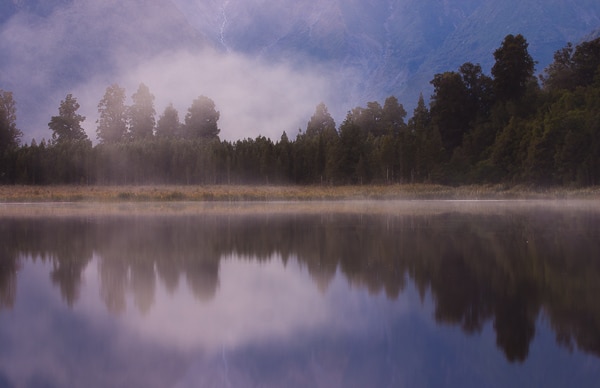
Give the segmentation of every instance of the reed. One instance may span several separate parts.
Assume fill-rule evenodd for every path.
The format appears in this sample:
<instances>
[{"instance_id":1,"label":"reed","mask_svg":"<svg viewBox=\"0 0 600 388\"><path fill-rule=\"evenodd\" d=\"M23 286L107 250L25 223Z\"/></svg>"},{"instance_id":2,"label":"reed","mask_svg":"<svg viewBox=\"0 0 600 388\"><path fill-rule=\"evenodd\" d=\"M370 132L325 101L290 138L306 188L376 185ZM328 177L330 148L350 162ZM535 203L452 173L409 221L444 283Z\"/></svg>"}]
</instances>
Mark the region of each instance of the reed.
<instances>
[{"instance_id":1,"label":"reed","mask_svg":"<svg viewBox=\"0 0 600 388\"><path fill-rule=\"evenodd\" d=\"M159 185L155 186L16 186L7 185L0 187L0 202L144 202L203 201L278 201L353 200L365 199L374 200L394 200L441 199L464 200L516 199L600 199L600 187L574 188L561 187L543 188L528 186L488 185L473 185L454 187L429 184L399 184L393 185L338 186L253 186L247 185L185 186Z\"/></svg>"}]
</instances>

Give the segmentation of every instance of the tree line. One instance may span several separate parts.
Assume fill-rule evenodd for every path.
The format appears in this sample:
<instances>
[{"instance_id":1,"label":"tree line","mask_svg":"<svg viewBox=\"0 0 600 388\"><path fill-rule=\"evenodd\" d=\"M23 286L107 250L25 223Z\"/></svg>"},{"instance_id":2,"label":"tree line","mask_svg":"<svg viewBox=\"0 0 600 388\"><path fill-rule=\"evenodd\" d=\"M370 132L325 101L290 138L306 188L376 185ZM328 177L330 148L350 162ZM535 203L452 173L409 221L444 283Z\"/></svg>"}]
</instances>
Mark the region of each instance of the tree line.
<instances>
[{"instance_id":1,"label":"tree line","mask_svg":"<svg viewBox=\"0 0 600 388\"><path fill-rule=\"evenodd\" d=\"M219 140L219 112L211 98L202 95L193 101L181 123L178 111L170 104L156 120L154 96L143 83L131 97L133 104L126 106L126 90L116 84L109 86L98 105L97 143L94 147L81 125L86 118L77 113L80 105L71 93L60 103L58 114L50 119L51 140L21 145L22 132L16 127L16 111L12 93L0 90L0 182L24 184L144 184L157 183L180 184L355 184L421 182L449 184L487 183L529 183L539 185L596 185L600 183L600 38L574 46L570 44L555 53L553 62L536 79L534 61L528 51L528 43L522 35L507 35L494 54L495 63L487 76L479 64L465 63L456 70L437 74L432 78L433 93L427 105L422 95L408 121L407 112L395 96L390 96L381 104L375 101L350 110L338 127L324 103L319 104L304 129L291 139L285 131L277 141L261 136L231 142Z\"/></svg>"}]
</instances>

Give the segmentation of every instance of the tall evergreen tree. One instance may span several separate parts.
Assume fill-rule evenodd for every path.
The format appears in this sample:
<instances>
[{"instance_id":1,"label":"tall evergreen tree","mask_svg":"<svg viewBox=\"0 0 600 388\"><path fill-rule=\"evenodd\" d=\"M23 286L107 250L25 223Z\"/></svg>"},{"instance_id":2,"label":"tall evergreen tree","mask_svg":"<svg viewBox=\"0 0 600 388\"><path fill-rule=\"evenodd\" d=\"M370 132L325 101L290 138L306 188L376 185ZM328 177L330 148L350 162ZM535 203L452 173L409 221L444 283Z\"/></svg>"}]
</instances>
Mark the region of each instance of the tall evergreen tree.
<instances>
[{"instance_id":1,"label":"tall evergreen tree","mask_svg":"<svg viewBox=\"0 0 600 388\"><path fill-rule=\"evenodd\" d=\"M418 101L417 107L414 109L412 118L408 121L408 129L414 140L411 142L407 142L410 150L405 149L403 153L405 158L404 165L410 165L411 180L428 181L432 181L432 175L436 166L440 162L443 151L443 147L441 137L437 128L431 124L431 114L427 107L421 94ZM411 160L406 160L406 156L411 156Z\"/></svg>"},{"instance_id":2,"label":"tall evergreen tree","mask_svg":"<svg viewBox=\"0 0 600 388\"><path fill-rule=\"evenodd\" d=\"M171 102L165 109L163 113L159 118L157 122L156 129L156 136L159 138L174 138L179 135L181 129L181 125L178 112Z\"/></svg>"},{"instance_id":3,"label":"tall evergreen tree","mask_svg":"<svg viewBox=\"0 0 600 388\"><path fill-rule=\"evenodd\" d=\"M67 94L66 98L60 103L58 116L52 116L51 121L47 124L52 131L52 140L58 144L70 141L86 140L89 138L80 124L85 120L85 117L77 113L80 106L76 98L71 95L73 94Z\"/></svg>"},{"instance_id":4,"label":"tall evergreen tree","mask_svg":"<svg viewBox=\"0 0 600 388\"><path fill-rule=\"evenodd\" d=\"M155 96L151 94L149 89L143 82L139 87L136 93L132 95L133 104L129 108L129 127L132 139L147 139L152 137L154 133L154 128L156 123L155 116L154 102Z\"/></svg>"},{"instance_id":5,"label":"tall evergreen tree","mask_svg":"<svg viewBox=\"0 0 600 388\"><path fill-rule=\"evenodd\" d=\"M201 96L194 100L185 117L185 127L186 137L193 139L199 139L210 140L217 139L220 131L217 124L220 117L220 112L215 109L215 104L213 100L205 96Z\"/></svg>"},{"instance_id":6,"label":"tall evergreen tree","mask_svg":"<svg viewBox=\"0 0 600 388\"><path fill-rule=\"evenodd\" d=\"M353 121L359 126L362 132L366 135L370 134L375 137L381 136L385 133L387 128L384 128L383 121L383 108L378 102L374 101L370 102L367 102L367 108L357 107L352 110Z\"/></svg>"},{"instance_id":7,"label":"tall evergreen tree","mask_svg":"<svg viewBox=\"0 0 600 388\"><path fill-rule=\"evenodd\" d=\"M451 156L453 151L462 144L464 134L468 132L473 110L469 103L469 94L466 86L460 74L455 72L446 72L442 74L436 74L431 83L434 87L434 92L431 99L431 112L432 122L437 128L442 138L443 145L446 151L447 156Z\"/></svg>"},{"instance_id":8,"label":"tall evergreen tree","mask_svg":"<svg viewBox=\"0 0 600 388\"><path fill-rule=\"evenodd\" d=\"M521 34L515 35L509 34L504 39L501 46L494 53L495 62L491 71L493 76L494 90L497 98L501 101L516 100L523 96L529 83L533 76L534 72L535 62L528 51L528 44L525 38Z\"/></svg>"},{"instance_id":9,"label":"tall evergreen tree","mask_svg":"<svg viewBox=\"0 0 600 388\"><path fill-rule=\"evenodd\" d=\"M334 120L330 114L325 104L321 102L316 108L315 112L311 118L307 125L306 132L307 137L314 137L322 134L334 132L336 131L336 125Z\"/></svg>"},{"instance_id":10,"label":"tall evergreen tree","mask_svg":"<svg viewBox=\"0 0 600 388\"><path fill-rule=\"evenodd\" d=\"M484 74L480 65L467 62L460 66L459 71L467 91L467 102L470 113L470 119L471 123L477 120L485 120L489 115L494 101L493 81L490 77Z\"/></svg>"},{"instance_id":11,"label":"tall evergreen tree","mask_svg":"<svg viewBox=\"0 0 600 388\"><path fill-rule=\"evenodd\" d=\"M357 107L351 112L349 112L340 127L339 134L339 140L336 145L334 155L333 168L334 174L333 178L340 183L358 183L357 173L361 170L365 168L365 156L364 154L367 136L355 120L355 112ZM364 174L364 171L359 172Z\"/></svg>"},{"instance_id":12,"label":"tall evergreen tree","mask_svg":"<svg viewBox=\"0 0 600 388\"><path fill-rule=\"evenodd\" d=\"M0 88L0 157L7 150L19 146L22 133L16 126L16 106L12 92L5 91Z\"/></svg>"},{"instance_id":13,"label":"tall evergreen tree","mask_svg":"<svg viewBox=\"0 0 600 388\"><path fill-rule=\"evenodd\" d=\"M402 129L406 126L404 120L407 114L407 113L402 104L398 100L395 96L390 96L385 100L382 112L382 118L381 127L385 134L390 134L397 136Z\"/></svg>"},{"instance_id":14,"label":"tall evergreen tree","mask_svg":"<svg viewBox=\"0 0 600 388\"><path fill-rule=\"evenodd\" d=\"M98 126L96 131L97 136L101 143L116 143L125 140L127 129L127 108L125 104L125 89L116 84L107 87L105 94L98 105L99 120L97 120Z\"/></svg>"}]
</instances>

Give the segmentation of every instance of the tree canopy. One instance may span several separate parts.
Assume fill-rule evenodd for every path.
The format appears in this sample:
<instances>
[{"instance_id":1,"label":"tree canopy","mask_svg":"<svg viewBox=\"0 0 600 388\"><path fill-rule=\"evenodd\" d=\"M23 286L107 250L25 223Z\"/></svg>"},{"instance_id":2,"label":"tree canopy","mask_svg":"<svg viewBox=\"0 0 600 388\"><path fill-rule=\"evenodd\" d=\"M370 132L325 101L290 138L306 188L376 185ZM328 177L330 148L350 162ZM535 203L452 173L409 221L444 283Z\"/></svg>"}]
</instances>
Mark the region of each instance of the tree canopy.
<instances>
[{"instance_id":1,"label":"tree canopy","mask_svg":"<svg viewBox=\"0 0 600 388\"><path fill-rule=\"evenodd\" d=\"M327 107L324 103L320 103L316 108L315 112L309 121L307 125L306 132L307 136L312 137L318 136L331 131L336 131L336 125L334 120L328 111Z\"/></svg>"},{"instance_id":2,"label":"tree canopy","mask_svg":"<svg viewBox=\"0 0 600 388\"><path fill-rule=\"evenodd\" d=\"M98 105L99 120L98 118L97 136L101 143L116 143L125 139L127 132L127 109L125 105L125 89L116 84L107 87L105 94Z\"/></svg>"},{"instance_id":3,"label":"tree canopy","mask_svg":"<svg viewBox=\"0 0 600 388\"><path fill-rule=\"evenodd\" d=\"M16 126L16 105L11 92L0 89L0 155L9 149L14 148L19 146L22 133Z\"/></svg>"},{"instance_id":4,"label":"tree canopy","mask_svg":"<svg viewBox=\"0 0 600 388\"><path fill-rule=\"evenodd\" d=\"M129 120L129 130L132 138L137 140L142 139L147 139L153 136L156 123L155 116L154 102L155 96L151 94L149 89L146 85L142 83L132 97L133 103L129 108L128 112Z\"/></svg>"},{"instance_id":5,"label":"tree canopy","mask_svg":"<svg viewBox=\"0 0 600 388\"><path fill-rule=\"evenodd\" d=\"M47 124L52 131L52 138L55 143L62 143L72 141L86 140L89 138L80 124L85 120L85 117L77 113L80 106L76 98L71 95L73 94L68 94L65 99L60 103L58 116L52 116L51 121Z\"/></svg>"},{"instance_id":6,"label":"tree canopy","mask_svg":"<svg viewBox=\"0 0 600 388\"><path fill-rule=\"evenodd\" d=\"M591 41L581 43L575 49L571 43L554 54L554 62L545 69L544 73L541 77L544 87L550 90L557 90L566 89L572 91L578 87L585 86L592 84L596 78L600 76L600 69L597 67L600 62L600 37Z\"/></svg>"},{"instance_id":7,"label":"tree canopy","mask_svg":"<svg viewBox=\"0 0 600 388\"><path fill-rule=\"evenodd\" d=\"M171 102L165 109L163 113L159 118L157 122L156 131L156 136L159 138L165 138L170 139L174 138L179 135L181 129L181 125L178 112Z\"/></svg>"},{"instance_id":8,"label":"tree canopy","mask_svg":"<svg viewBox=\"0 0 600 388\"><path fill-rule=\"evenodd\" d=\"M205 96L200 96L194 100L185 117L185 133L187 138L192 139L203 139L207 140L218 139L218 137L220 130L217 123L220 117L220 112L216 110L215 104L213 100Z\"/></svg>"},{"instance_id":9,"label":"tree canopy","mask_svg":"<svg viewBox=\"0 0 600 388\"><path fill-rule=\"evenodd\" d=\"M535 62L528 51L528 44L525 38L521 34L515 35L509 34L504 39L500 47L494 53L495 62L491 70L494 80L494 86L496 97L502 101L513 100L517 99L523 96L528 84L533 76L535 68Z\"/></svg>"}]
</instances>

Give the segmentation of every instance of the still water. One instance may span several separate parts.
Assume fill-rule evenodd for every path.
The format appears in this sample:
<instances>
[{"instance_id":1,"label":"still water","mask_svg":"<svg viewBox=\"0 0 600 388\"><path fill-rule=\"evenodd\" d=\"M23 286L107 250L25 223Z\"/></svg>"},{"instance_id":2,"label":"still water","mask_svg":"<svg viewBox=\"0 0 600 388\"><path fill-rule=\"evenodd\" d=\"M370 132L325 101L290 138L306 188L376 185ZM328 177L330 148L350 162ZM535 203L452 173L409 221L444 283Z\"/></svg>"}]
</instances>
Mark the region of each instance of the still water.
<instances>
[{"instance_id":1,"label":"still water","mask_svg":"<svg viewBox=\"0 0 600 388\"><path fill-rule=\"evenodd\" d=\"M396 202L153 204L0 204L0 387L419 387L596 386L600 380L600 204L593 202L507 202L400 201Z\"/></svg>"}]
</instances>

